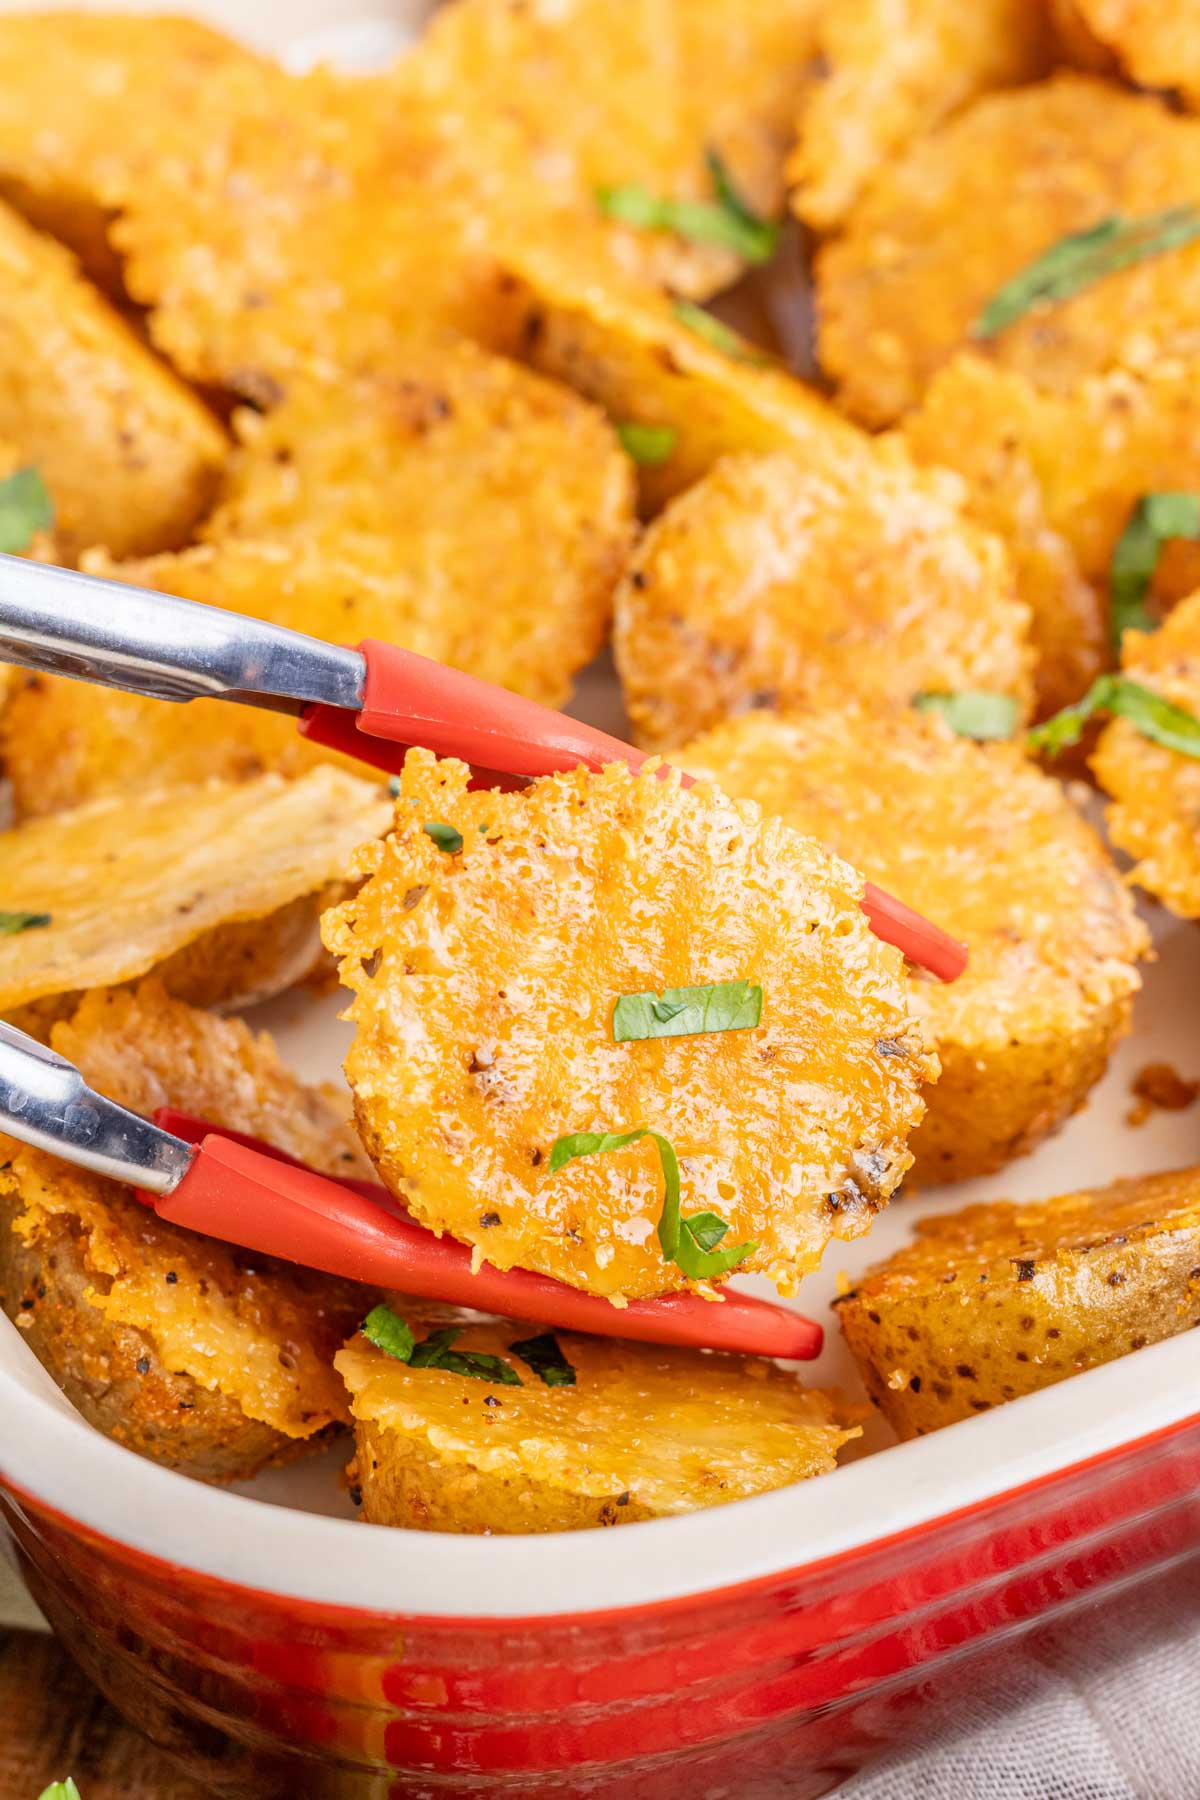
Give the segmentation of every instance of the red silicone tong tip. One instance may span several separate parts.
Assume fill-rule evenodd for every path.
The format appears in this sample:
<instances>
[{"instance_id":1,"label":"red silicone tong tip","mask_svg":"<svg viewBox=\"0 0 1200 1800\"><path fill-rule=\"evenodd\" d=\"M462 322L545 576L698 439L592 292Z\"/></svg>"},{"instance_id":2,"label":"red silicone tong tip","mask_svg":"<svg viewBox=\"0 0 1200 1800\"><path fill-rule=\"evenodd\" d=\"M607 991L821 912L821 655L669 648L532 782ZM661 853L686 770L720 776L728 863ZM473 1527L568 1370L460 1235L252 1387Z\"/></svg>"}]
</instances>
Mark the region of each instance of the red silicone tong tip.
<instances>
[{"instance_id":1,"label":"red silicone tong tip","mask_svg":"<svg viewBox=\"0 0 1200 1800\"><path fill-rule=\"evenodd\" d=\"M191 1168L172 1194L153 1201L160 1217L236 1245L381 1288L589 1334L795 1360L809 1360L821 1352L822 1327L784 1307L731 1291L717 1303L688 1292L633 1302L623 1308L527 1270L502 1271L485 1264L472 1273L470 1248L449 1238L439 1237L405 1217L392 1199L370 1183L347 1184L321 1176L245 1134L207 1132L203 1122L164 1107L155 1114L155 1123L201 1146Z\"/></svg>"}]
</instances>

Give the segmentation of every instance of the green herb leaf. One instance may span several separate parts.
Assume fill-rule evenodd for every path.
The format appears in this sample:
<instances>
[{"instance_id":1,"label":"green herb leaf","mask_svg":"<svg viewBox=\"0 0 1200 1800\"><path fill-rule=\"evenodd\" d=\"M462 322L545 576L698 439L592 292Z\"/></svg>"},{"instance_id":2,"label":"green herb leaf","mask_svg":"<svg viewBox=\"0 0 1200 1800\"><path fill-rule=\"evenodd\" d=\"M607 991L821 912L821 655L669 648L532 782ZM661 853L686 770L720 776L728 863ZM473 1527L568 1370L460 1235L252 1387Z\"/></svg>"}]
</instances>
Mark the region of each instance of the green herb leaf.
<instances>
[{"instance_id":1,"label":"green herb leaf","mask_svg":"<svg viewBox=\"0 0 1200 1800\"><path fill-rule=\"evenodd\" d=\"M1012 696L992 692L963 690L958 692L922 692L914 697L912 705L918 712L938 714L957 735L983 742L1012 739L1018 720L1018 703Z\"/></svg>"},{"instance_id":2,"label":"green herb leaf","mask_svg":"<svg viewBox=\"0 0 1200 1800\"><path fill-rule=\"evenodd\" d=\"M1119 649L1124 630L1153 631L1155 622L1146 608L1146 598L1163 545L1172 538L1197 539L1200 535L1200 494L1186 491L1159 491L1140 497L1115 547L1110 566L1110 631L1113 643Z\"/></svg>"},{"instance_id":3,"label":"green herb leaf","mask_svg":"<svg viewBox=\"0 0 1200 1800\"><path fill-rule=\"evenodd\" d=\"M672 310L676 319L689 330L718 350L736 360L756 364L765 364L769 358L705 308L689 300L677 298L672 301Z\"/></svg>"},{"instance_id":4,"label":"green herb leaf","mask_svg":"<svg viewBox=\"0 0 1200 1800\"><path fill-rule=\"evenodd\" d=\"M757 1249L757 1242L749 1242L720 1253L712 1248L728 1231L727 1223L709 1211L686 1220L682 1218L680 1170L675 1150L667 1138L644 1127L621 1133L579 1133L561 1137L552 1145L549 1168L553 1174L577 1157L617 1150L649 1136L657 1148L664 1181L664 1200L657 1233L665 1259L676 1264L690 1279L713 1279L729 1272Z\"/></svg>"},{"instance_id":5,"label":"green herb leaf","mask_svg":"<svg viewBox=\"0 0 1200 1800\"><path fill-rule=\"evenodd\" d=\"M46 927L52 923L52 915L48 913L40 913L16 911L0 911L0 936L14 935L32 929Z\"/></svg>"},{"instance_id":6,"label":"green herb leaf","mask_svg":"<svg viewBox=\"0 0 1200 1800\"><path fill-rule=\"evenodd\" d=\"M1128 719L1145 738L1185 756L1200 760L1200 720L1184 709L1124 675L1108 674L1098 677L1081 701L1060 711L1027 734L1027 745L1052 757L1079 741L1088 720L1100 711Z\"/></svg>"},{"instance_id":7,"label":"green herb leaf","mask_svg":"<svg viewBox=\"0 0 1200 1800\"><path fill-rule=\"evenodd\" d=\"M422 829L444 853L452 855L460 853L463 847L463 835L449 824L439 821L428 821L423 824Z\"/></svg>"},{"instance_id":8,"label":"green herb leaf","mask_svg":"<svg viewBox=\"0 0 1200 1800\"><path fill-rule=\"evenodd\" d=\"M1086 229L1063 237L998 289L971 327L971 336L979 342L993 338L1037 304L1065 299L1110 275L1141 262L1182 247L1200 237L1200 208L1185 203L1131 220L1117 213Z\"/></svg>"},{"instance_id":9,"label":"green herb leaf","mask_svg":"<svg viewBox=\"0 0 1200 1800\"><path fill-rule=\"evenodd\" d=\"M399 798L401 791L401 778L397 775L392 775L389 779L387 785L387 791L390 798L394 799Z\"/></svg>"},{"instance_id":10,"label":"green herb leaf","mask_svg":"<svg viewBox=\"0 0 1200 1800\"><path fill-rule=\"evenodd\" d=\"M432 1369L484 1380L502 1385L523 1385L517 1372L501 1358L493 1354L454 1350L451 1346L461 1334L462 1327L448 1327L434 1332L415 1346L409 1360L411 1367Z\"/></svg>"},{"instance_id":11,"label":"green herb leaf","mask_svg":"<svg viewBox=\"0 0 1200 1800\"><path fill-rule=\"evenodd\" d=\"M554 1333L546 1332L530 1338L511 1343L508 1349L530 1367L547 1387L576 1386L576 1371L566 1358Z\"/></svg>"},{"instance_id":12,"label":"green herb leaf","mask_svg":"<svg viewBox=\"0 0 1200 1800\"><path fill-rule=\"evenodd\" d=\"M711 244L731 251L748 264L762 264L770 260L778 244L779 226L756 216L736 192L726 168L717 153L710 151L706 157L715 188L714 200L672 200L657 195L639 184L600 187L595 195L600 210L606 217L638 229L668 231L692 243Z\"/></svg>"},{"instance_id":13,"label":"green herb leaf","mask_svg":"<svg viewBox=\"0 0 1200 1800\"><path fill-rule=\"evenodd\" d=\"M65 1781L55 1782L48 1786L39 1797L39 1800L81 1800L79 1790L73 1778L68 1777Z\"/></svg>"},{"instance_id":14,"label":"green herb leaf","mask_svg":"<svg viewBox=\"0 0 1200 1800\"><path fill-rule=\"evenodd\" d=\"M23 467L0 481L0 553L18 554L26 550L37 532L50 529L54 521L53 503L39 471L33 467Z\"/></svg>"},{"instance_id":15,"label":"green herb leaf","mask_svg":"<svg viewBox=\"0 0 1200 1800\"><path fill-rule=\"evenodd\" d=\"M677 445L679 434L677 428L671 425L659 425L629 421L616 425L617 436L624 450L637 465L645 467L659 467L668 459Z\"/></svg>"},{"instance_id":16,"label":"green herb leaf","mask_svg":"<svg viewBox=\"0 0 1200 1800\"><path fill-rule=\"evenodd\" d=\"M379 1304L369 1313L362 1326L363 1335L373 1344L390 1356L405 1363L411 1362L415 1344L414 1334L406 1322L387 1305Z\"/></svg>"},{"instance_id":17,"label":"green herb leaf","mask_svg":"<svg viewBox=\"0 0 1200 1800\"><path fill-rule=\"evenodd\" d=\"M619 1042L702 1034L754 1028L760 1023L763 995L761 985L742 980L664 990L660 996L652 992L621 995L615 1003L612 1022L613 1041Z\"/></svg>"}]
</instances>

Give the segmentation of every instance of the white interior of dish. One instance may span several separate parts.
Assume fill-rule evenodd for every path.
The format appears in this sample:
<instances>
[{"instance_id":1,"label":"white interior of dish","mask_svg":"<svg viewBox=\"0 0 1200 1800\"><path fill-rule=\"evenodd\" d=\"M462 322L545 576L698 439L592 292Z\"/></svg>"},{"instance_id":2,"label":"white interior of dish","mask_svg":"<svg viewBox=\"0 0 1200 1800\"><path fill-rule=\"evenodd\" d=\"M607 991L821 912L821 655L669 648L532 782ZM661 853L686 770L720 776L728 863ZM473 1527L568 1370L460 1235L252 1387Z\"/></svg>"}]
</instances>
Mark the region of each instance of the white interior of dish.
<instances>
[{"instance_id":1,"label":"white interior of dish","mask_svg":"<svg viewBox=\"0 0 1200 1800\"><path fill-rule=\"evenodd\" d=\"M1185 1335L910 1445L892 1446L887 1428L876 1419L836 1473L815 1482L681 1519L586 1535L488 1540L366 1529L356 1522L339 1476L346 1448L231 1491L219 1492L153 1466L106 1440L75 1414L9 1323L0 1318L0 1471L39 1498L110 1538L219 1578L312 1601L432 1615L536 1616L649 1603L713 1589L822 1559L987 1499L1170 1425L1200 1410L1194 1343ZM1160 959L1147 969L1132 1032L1088 1105L1054 1141L997 1176L892 1204L866 1241L834 1245L796 1304L831 1327L824 1355L804 1372L815 1382L861 1391L829 1309L840 1272L855 1275L908 1237L913 1217L995 1197L1040 1198L1134 1174L1200 1163L1200 1108L1154 1115L1137 1130L1127 1125L1131 1077L1149 1061L1169 1063L1185 1076L1200 1076L1194 998L1200 988L1200 931L1150 910ZM393 50L404 26L427 10L422 0L378 0L335 28L336 8L320 0L293 11L265 2L236 8L241 30L261 43L283 44L295 63L326 54L358 67ZM335 1004L292 994L249 1015L274 1033L292 1065L311 1080L337 1076L346 1034ZM573 712L623 736L619 691L604 659L584 676ZM228 26L230 6L189 8ZM291 41L298 26L327 27L305 42Z\"/></svg>"}]
</instances>

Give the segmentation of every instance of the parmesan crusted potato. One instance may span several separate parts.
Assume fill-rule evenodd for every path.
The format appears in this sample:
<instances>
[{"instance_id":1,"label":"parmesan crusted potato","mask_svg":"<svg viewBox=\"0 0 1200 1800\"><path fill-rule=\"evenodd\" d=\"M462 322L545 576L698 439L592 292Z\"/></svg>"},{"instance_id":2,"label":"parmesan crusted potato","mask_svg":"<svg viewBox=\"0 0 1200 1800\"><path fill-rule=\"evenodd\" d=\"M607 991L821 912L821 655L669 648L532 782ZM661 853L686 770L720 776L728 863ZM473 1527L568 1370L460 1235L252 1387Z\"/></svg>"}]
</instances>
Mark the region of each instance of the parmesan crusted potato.
<instances>
[{"instance_id":1,"label":"parmesan crusted potato","mask_svg":"<svg viewBox=\"0 0 1200 1800\"><path fill-rule=\"evenodd\" d=\"M1121 72L1138 87L1177 94L1191 111L1200 108L1200 7L1195 0L1053 0L1053 13L1071 57L1085 67Z\"/></svg>"},{"instance_id":2,"label":"parmesan crusted potato","mask_svg":"<svg viewBox=\"0 0 1200 1800\"><path fill-rule=\"evenodd\" d=\"M727 1246L755 1245L740 1267L764 1271L786 1293L816 1264L828 1239L862 1234L912 1162L904 1141L924 1110L920 1089L937 1068L905 1006L900 957L872 936L859 909L862 878L817 846L710 789L680 790L677 777L634 776L624 764L545 779L518 793L468 792L466 767L413 750L407 758L392 836L363 852L351 872L368 878L356 897L325 915L322 934L354 996L348 1014L357 1029L346 1064L363 1140L384 1181L426 1225L464 1240L496 1267L526 1266L597 1294L638 1297L689 1285L680 1263L666 1260L656 1233L665 1189L650 1139L550 1169L555 1140L582 1132L657 1131L682 1159L684 1217L708 1208L729 1226ZM614 1043L612 1007L622 994L743 979L762 985L762 1023L756 1027ZM438 848L426 824L461 833L461 848Z\"/></svg>"},{"instance_id":3,"label":"parmesan crusted potato","mask_svg":"<svg viewBox=\"0 0 1200 1800\"><path fill-rule=\"evenodd\" d=\"M576 1376L573 1384L547 1386L511 1346L545 1332L545 1327L446 1312L415 1326L418 1336L458 1323L454 1350L497 1358L520 1376L521 1386L432 1368L411 1368L358 1335L334 1360L350 1394L357 1449L355 1479L367 1523L462 1533L515 1534L602 1527L676 1515L762 1493L830 1471L842 1444L860 1434L829 1395L804 1388L795 1374L755 1359L558 1333L554 1342Z\"/></svg>"},{"instance_id":4,"label":"parmesan crusted potato","mask_svg":"<svg viewBox=\"0 0 1200 1800\"><path fill-rule=\"evenodd\" d=\"M61 245L31 229L18 215L0 203L0 434L18 446L24 460L37 465L55 497L60 553L72 557L89 544L104 543L117 555L133 555L171 548L183 542L213 496L226 445L224 434L205 406L144 348L125 321L79 274L73 257Z\"/></svg>"},{"instance_id":5,"label":"parmesan crusted potato","mask_svg":"<svg viewBox=\"0 0 1200 1800\"><path fill-rule=\"evenodd\" d=\"M1028 608L1017 598L1002 544L961 515L961 483L937 470L917 471L895 444L813 464L795 453L728 456L649 527L617 594L615 652L627 707L640 744L661 750L750 707L788 707L810 699L856 694L873 702L905 702L922 689L989 689L1013 695L1023 715L1030 702L1032 660Z\"/></svg>"},{"instance_id":6,"label":"parmesan crusted potato","mask_svg":"<svg viewBox=\"0 0 1200 1800\"><path fill-rule=\"evenodd\" d=\"M1106 726L1091 762L1096 776L1113 800L1107 811L1107 826L1113 842L1135 860L1131 878L1183 918L1200 918L1200 762L1148 740L1130 722L1119 717ZM1200 713L1200 592L1181 604L1156 633L1125 632L1121 667L1138 683L1160 693L1193 714Z\"/></svg>"},{"instance_id":7,"label":"parmesan crusted potato","mask_svg":"<svg viewBox=\"0 0 1200 1800\"><path fill-rule=\"evenodd\" d=\"M775 717L761 712L729 722L672 754L672 761L821 842L969 946L967 971L950 985L911 973L909 1004L938 1050L942 1071L912 1142L917 1183L964 1179L992 1171L1031 1149L1082 1105L1128 1025L1132 997L1140 984L1134 962L1149 949L1148 936L1103 845L1057 782L1042 773L1011 744L977 744L955 736L941 719L910 712L891 714L857 703Z\"/></svg>"},{"instance_id":8,"label":"parmesan crusted potato","mask_svg":"<svg viewBox=\"0 0 1200 1800\"><path fill-rule=\"evenodd\" d=\"M142 1455L206 1480L246 1479L264 1466L316 1448L347 1419L346 1399L331 1365L335 1349L369 1304L360 1288L241 1251L163 1222L120 1186L6 1138L0 1141L0 1304L71 1401L93 1425ZM158 981L146 981L134 992L95 991L53 1033L54 1047L77 1063L90 1083L133 1110L148 1113L161 1104L179 1105L227 1128L250 1132L332 1174L359 1174L363 1158L342 1110L322 1091L304 1086L282 1065L269 1039L170 999Z\"/></svg>"},{"instance_id":9,"label":"parmesan crusted potato","mask_svg":"<svg viewBox=\"0 0 1200 1800\"><path fill-rule=\"evenodd\" d=\"M822 8L817 25L817 56L801 89L797 144L787 166L795 211L807 224L824 233L842 226L864 188L908 146L978 94L1034 80L1049 70L1053 44L1043 0L874 0L835 0Z\"/></svg>"},{"instance_id":10,"label":"parmesan crusted potato","mask_svg":"<svg viewBox=\"0 0 1200 1800\"><path fill-rule=\"evenodd\" d=\"M874 1268L835 1303L842 1328L871 1396L902 1439L918 1436L1200 1324L1200 1169L1116 1181L1111 1186L1027 1204L995 1203L917 1222L917 1239Z\"/></svg>"},{"instance_id":11,"label":"parmesan crusted potato","mask_svg":"<svg viewBox=\"0 0 1200 1800\"><path fill-rule=\"evenodd\" d=\"M321 956L315 921L321 906L340 891L355 846L385 827L388 809L377 788L324 767L290 783L270 774L238 786L218 782L103 800L45 819L28 821L0 836L0 901L5 912L28 916L26 927L0 937L0 1013L41 1032L87 988L130 981L156 968L171 992L196 1003L231 1005L278 991L311 972Z\"/></svg>"},{"instance_id":12,"label":"parmesan crusted potato","mask_svg":"<svg viewBox=\"0 0 1200 1800\"><path fill-rule=\"evenodd\" d=\"M820 356L846 410L866 424L884 425L912 409L939 368L964 344L983 309L1003 285L1064 237L1120 213L1132 220L1200 200L1200 122L1174 114L1159 98L1132 95L1089 76L1065 72L1044 83L981 99L922 141L881 175L856 209L843 237L823 248L817 263ZM1074 296L1034 306L981 346L990 358L1053 393L1069 393L1085 378L1116 370L1195 370L1195 317L1200 304L1200 242L1195 241L1085 284Z\"/></svg>"}]
</instances>

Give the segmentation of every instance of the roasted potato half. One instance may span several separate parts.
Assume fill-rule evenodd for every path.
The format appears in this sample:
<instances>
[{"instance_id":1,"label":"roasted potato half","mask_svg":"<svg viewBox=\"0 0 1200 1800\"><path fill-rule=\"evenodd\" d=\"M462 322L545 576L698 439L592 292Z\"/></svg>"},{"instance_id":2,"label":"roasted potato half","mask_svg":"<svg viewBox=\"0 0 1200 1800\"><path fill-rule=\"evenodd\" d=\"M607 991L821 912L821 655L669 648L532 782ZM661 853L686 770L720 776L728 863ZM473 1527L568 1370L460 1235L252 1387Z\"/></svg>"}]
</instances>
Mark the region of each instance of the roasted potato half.
<instances>
[{"instance_id":1,"label":"roasted potato half","mask_svg":"<svg viewBox=\"0 0 1200 1800\"><path fill-rule=\"evenodd\" d=\"M367 1305L360 1288L243 1252L161 1221L122 1187L6 1138L0 1142L0 1301L28 1344L82 1414L107 1435L154 1460L212 1482L248 1478L263 1466L316 1448L347 1419L345 1394L332 1368L332 1355ZM54 1027L53 1045L77 1063L90 1083L132 1109L148 1113L161 1104L176 1104L227 1128L251 1132L330 1173L361 1173L362 1154L336 1100L297 1081L280 1061L269 1039L170 999L159 981L146 981L135 991L89 993L72 1019Z\"/></svg>"},{"instance_id":2,"label":"roasted potato half","mask_svg":"<svg viewBox=\"0 0 1200 1800\"><path fill-rule=\"evenodd\" d=\"M1029 1204L993 1203L918 1222L916 1239L869 1272L836 1301L839 1321L873 1399L902 1439L918 1436L1200 1324L1200 1169L1116 1181L1110 1186Z\"/></svg>"},{"instance_id":3,"label":"roasted potato half","mask_svg":"<svg viewBox=\"0 0 1200 1800\"><path fill-rule=\"evenodd\" d=\"M468 792L466 766L413 750L406 761L392 835L366 850L351 872L367 877L359 894L324 917L324 942L339 959L356 1033L346 1064L363 1140L384 1181L426 1225L464 1240L496 1267L526 1266L598 1294L651 1296L709 1278L664 1255L657 1232L668 1179L650 1136L552 1168L555 1141L582 1133L658 1132L681 1159L684 1218L700 1206L728 1226L726 1247L755 1246L741 1261L791 1292L831 1237L862 1234L912 1161L904 1141L924 1110L920 1089L937 1069L907 1011L899 956L872 935L860 910L861 878L817 845L715 792L618 765L540 780L518 793ZM614 1006L622 996L744 980L762 988L760 1023L681 1036L641 1028L627 1042L614 1040Z\"/></svg>"},{"instance_id":4,"label":"roasted potato half","mask_svg":"<svg viewBox=\"0 0 1200 1800\"><path fill-rule=\"evenodd\" d=\"M389 810L377 787L323 767L291 783L271 774L240 785L219 782L97 801L65 813L27 822L0 836L0 907L8 926L0 941L0 1013L42 1033L89 987L126 982L157 969L170 991L196 1003L231 1005L278 991L311 972L321 956L316 921L321 905L340 892L354 849L385 826Z\"/></svg>"},{"instance_id":5,"label":"roasted potato half","mask_svg":"<svg viewBox=\"0 0 1200 1800\"><path fill-rule=\"evenodd\" d=\"M142 345L128 324L79 273L73 255L0 203L0 430L41 473L55 497L59 552L72 558L88 545L104 543L117 555L135 555L173 548L183 542L213 497L227 444L223 431L204 405Z\"/></svg>"},{"instance_id":6,"label":"roasted potato half","mask_svg":"<svg viewBox=\"0 0 1200 1800\"><path fill-rule=\"evenodd\" d=\"M454 1350L507 1370L507 1380L432 1367L411 1367L358 1335L334 1359L351 1397L357 1452L354 1479L368 1523L458 1533L518 1534L610 1526L685 1513L772 1490L833 1469L840 1446L860 1434L831 1395L805 1388L796 1375L756 1359L559 1333L506 1319L431 1315L415 1328L419 1339L450 1327ZM553 1354L556 1385L548 1385L521 1355L531 1341Z\"/></svg>"},{"instance_id":7,"label":"roasted potato half","mask_svg":"<svg viewBox=\"0 0 1200 1800\"><path fill-rule=\"evenodd\" d=\"M1032 1149L1080 1106L1103 1073L1115 1041L1127 1030L1132 998L1140 984L1134 964L1150 948L1147 934L1104 847L1059 783L1038 770L1013 743L979 744L954 735L940 718L908 712L891 713L859 703L800 711L783 718L760 712L729 722L671 754L671 760L821 842L969 946L966 973L948 985L911 973L910 1004L937 1048L942 1070L911 1143L917 1183L959 1180L989 1172Z\"/></svg>"},{"instance_id":8,"label":"roasted potato half","mask_svg":"<svg viewBox=\"0 0 1200 1800\"><path fill-rule=\"evenodd\" d=\"M787 708L819 697L856 695L875 703L905 703L923 689L989 689L1014 696L1023 715L1031 702L1029 609L1018 599L1003 544L961 514L962 484L940 470L917 471L896 444L815 463L795 452L727 457L659 517L647 531L618 590L614 649L628 712L641 745L660 751L751 707Z\"/></svg>"}]
</instances>

